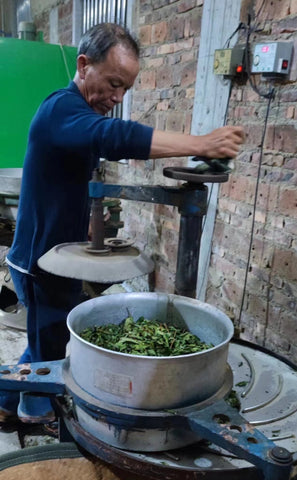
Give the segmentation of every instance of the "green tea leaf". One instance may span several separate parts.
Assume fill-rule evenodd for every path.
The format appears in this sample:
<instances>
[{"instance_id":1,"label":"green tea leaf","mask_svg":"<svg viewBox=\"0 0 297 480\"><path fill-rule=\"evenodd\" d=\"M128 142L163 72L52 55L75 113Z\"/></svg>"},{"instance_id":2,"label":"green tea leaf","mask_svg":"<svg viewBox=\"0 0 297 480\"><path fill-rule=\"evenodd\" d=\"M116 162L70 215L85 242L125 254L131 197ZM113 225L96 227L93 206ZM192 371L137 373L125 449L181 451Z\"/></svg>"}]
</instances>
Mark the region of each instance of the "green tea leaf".
<instances>
[{"instance_id":1,"label":"green tea leaf","mask_svg":"<svg viewBox=\"0 0 297 480\"><path fill-rule=\"evenodd\" d=\"M134 355L155 356L174 356L195 353L206 350L213 347L213 344L207 344L190 332L165 323L160 323L156 320L150 320L140 317L135 323L133 317L129 316L118 325L112 324L90 327L83 330L80 334L81 338L95 345L111 350Z\"/></svg>"}]
</instances>

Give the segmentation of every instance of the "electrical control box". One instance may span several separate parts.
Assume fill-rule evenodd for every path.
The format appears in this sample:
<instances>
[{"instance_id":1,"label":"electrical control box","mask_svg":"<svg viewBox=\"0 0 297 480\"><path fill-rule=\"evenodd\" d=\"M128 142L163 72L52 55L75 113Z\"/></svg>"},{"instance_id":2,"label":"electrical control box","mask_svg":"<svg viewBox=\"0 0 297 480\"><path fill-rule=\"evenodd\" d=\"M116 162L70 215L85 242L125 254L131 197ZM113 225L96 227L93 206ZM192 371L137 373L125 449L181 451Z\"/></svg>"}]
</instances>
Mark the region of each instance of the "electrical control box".
<instances>
[{"instance_id":1,"label":"electrical control box","mask_svg":"<svg viewBox=\"0 0 297 480\"><path fill-rule=\"evenodd\" d=\"M286 75L289 73L291 62L293 47L293 42L272 42L270 43L266 43L256 44L254 48L253 59L251 69L251 73L262 73L263 76L279 76Z\"/></svg>"},{"instance_id":2,"label":"electrical control box","mask_svg":"<svg viewBox=\"0 0 297 480\"><path fill-rule=\"evenodd\" d=\"M243 62L245 47L245 45L237 45L232 48L223 49L219 49L215 50L214 57L213 73L219 75L230 76L234 76L243 72Z\"/></svg>"}]
</instances>

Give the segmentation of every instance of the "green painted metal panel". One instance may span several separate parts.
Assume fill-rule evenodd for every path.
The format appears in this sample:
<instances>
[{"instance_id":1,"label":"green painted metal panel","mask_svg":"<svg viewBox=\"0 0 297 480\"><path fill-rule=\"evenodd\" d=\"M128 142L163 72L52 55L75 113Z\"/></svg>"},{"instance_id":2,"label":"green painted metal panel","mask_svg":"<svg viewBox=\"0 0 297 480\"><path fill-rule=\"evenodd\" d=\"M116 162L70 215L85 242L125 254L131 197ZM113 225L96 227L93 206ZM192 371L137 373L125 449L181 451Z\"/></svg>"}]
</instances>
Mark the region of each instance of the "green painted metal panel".
<instances>
[{"instance_id":1,"label":"green painted metal panel","mask_svg":"<svg viewBox=\"0 0 297 480\"><path fill-rule=\"evenodd\" d=\"M32 119L38 107L44 98L57 89L68 85L69 81L74 76L76 65L76 47L48 44L43 42L22 40L11 38L0 38L0 109L1 113L0 128L0 168L22 168L27 142L28 131Z\"/></svg>"}]
</instances>

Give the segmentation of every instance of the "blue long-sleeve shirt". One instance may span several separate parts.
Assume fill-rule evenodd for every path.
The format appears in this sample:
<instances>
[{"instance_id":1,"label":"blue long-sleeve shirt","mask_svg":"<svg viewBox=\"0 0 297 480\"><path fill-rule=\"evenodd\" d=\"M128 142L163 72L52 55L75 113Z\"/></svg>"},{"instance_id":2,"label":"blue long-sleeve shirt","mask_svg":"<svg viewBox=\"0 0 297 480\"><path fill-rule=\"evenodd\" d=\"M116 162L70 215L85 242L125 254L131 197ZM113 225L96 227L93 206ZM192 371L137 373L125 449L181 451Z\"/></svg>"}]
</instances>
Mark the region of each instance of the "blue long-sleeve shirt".
<instances>
[{"instance_id":1,"label":"blue long-sleeve shirt","mask_svg":"<svg viewBox=\"0 0 297 480\"><path fill-rule=\"evenodd\" d=\"M153 129L135 122L112 119L95 113L85 100L74 82L70 82L68 87L55 92L45 99L34 116L29 133L27 150L24 163L21 189L14 240L7 257L8 263L19 269L30 273L34 272L38 258L57 244L68 242L78 242L87 240L90 206L88 191L88 183L100 157L113 161L125 158L147 159L150 151Z\"/></svg>"}]
</instances>

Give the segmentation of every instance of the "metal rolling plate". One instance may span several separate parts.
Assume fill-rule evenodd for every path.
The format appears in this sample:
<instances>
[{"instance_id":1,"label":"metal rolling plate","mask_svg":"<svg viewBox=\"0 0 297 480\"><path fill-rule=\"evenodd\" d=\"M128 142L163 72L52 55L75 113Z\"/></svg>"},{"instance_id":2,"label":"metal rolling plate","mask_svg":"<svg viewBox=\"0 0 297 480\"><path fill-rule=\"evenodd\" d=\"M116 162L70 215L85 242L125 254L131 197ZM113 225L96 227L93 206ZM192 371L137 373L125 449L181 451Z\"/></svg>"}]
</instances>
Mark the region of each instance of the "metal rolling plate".
<instances>
[{"instance_id":1,"label":"metal rolling plate","mask_svg":"<svg viewBox=\"0 0 297 480\"><path fill-rule=\"evenodd\" d=\"M230 343L228 362L233 372L234 380L233 388L236 392L241 404L240 412L242 416L278 446L285 448L294 454L297 450L296 428L297 422L297 367L274 355L267 351L246 342ZM239 480L243 480L252 478L257 480L262 478L259 470L247 461L239 459L232 454L213 444L200 442L190 446L168 452L146 453L129 452L111 447L99 441L99 448L96 455L111 463L115 463L121 468L128 469L132 472L140 472L152 479L185 480L199 479L208 480ZM74 437L78 434L74 429L72 433ZM95 443L92 452L96 454Z\"/></svg>"},{"instance_id":2,"label":"metal rolling plate","mask_svg":"<svg viewBox=\"0 0 297 480\"><path fill-rule=\"evenodd\" d=\"M163 175L169 178L186 181L193 184L212 183L222 183L227 182L229 178L228 173L220 172L213 172L211 171L203 173L199 173L195 168L187 167L167 167L163 169Z\"/></svg>"},{"instance_id":3,"label":"metal rolling plate","mask_svg":"<svg viewBox=\"0 0 297 480\"><path fill-rule=\"evenodd\" d=\"M123 249L123 243L120 244L122 248L113 248L118 241L113 240L107 245L107 249L104 255L96 254L96 252L90 252L90 242L84 242L64 243L54 247L38 259L38 264L41 269L58 276L83 280L101 283L117 283L150 273L154 270L154 265L153 261L137 248L132 246L130 242L125 242Z\"/></svg>"}]
</instances>

